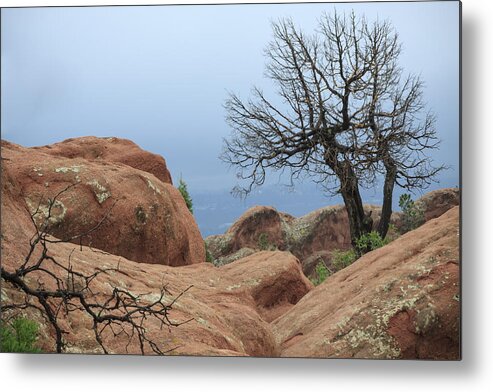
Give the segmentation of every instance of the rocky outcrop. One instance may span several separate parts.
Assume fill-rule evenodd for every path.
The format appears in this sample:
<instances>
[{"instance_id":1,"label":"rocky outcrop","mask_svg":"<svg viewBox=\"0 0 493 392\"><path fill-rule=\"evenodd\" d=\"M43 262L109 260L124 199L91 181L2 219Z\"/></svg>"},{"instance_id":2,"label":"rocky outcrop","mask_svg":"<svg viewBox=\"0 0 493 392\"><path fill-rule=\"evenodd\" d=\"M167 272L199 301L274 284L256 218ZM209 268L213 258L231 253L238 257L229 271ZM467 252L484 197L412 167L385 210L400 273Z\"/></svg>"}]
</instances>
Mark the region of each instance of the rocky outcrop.
<instances>
[{"instance_id":1,"label":"rocky outcrop","mask_svg":"<svg viewBox=\"0 0 493 392\"><path fill-rule=\"evenodd\" d=\"M272 207L265 207L257 206L249 209L228 229L224 235L209 236L206 240L208 249L217 261L216 264L222 265L238 259L238 255L248 254L255 251L262 250L277 249L282 250L286 249L286 245L284 230L285 222L295 219L286 214L282 214Z\"/></svg>"},{"instance_id":2,"label":"rocky outcrop","mask_svg":"<svg viewBox=\"0 0 493 392\"><path fill-rule=\"evenodd\" d=\"M103 269L113 269L91 280L91 292L85 292L91 302L103 303L116 287L124 289L141 298L141 303L151 303L158 298L164 285L168 293L164 299L170 304L178 295L184 293L172 306L170 317L173 322L178 323L191 320L176 328L162 329L156 319L151 317L144 321L148 337L165 349L174 349L170 355L278 356L279 352L269 323L288 310L314 286L303 275L299 262L292 254L284 252L259 252L221 268L205 263L174 267L156 264L146 264L80 244L56 242L49 244L49 255L64 266L70 263L74 271L87 275ZM59 208L54 216L59 218L65 212L52 229L70 222L75 226L79 221L71 219L71 198L84 201L92 197L90 209L100 206L92 187L86 185L88 176L106 179L105 185L112 195L124 193L119 188L132 192L123 181L112 181L120 176L131 181L136 175L152 180L157 195L169 198L175 205L170 214L179 214L178 200L173 201L172 186L161 182L152 175L129 167L104 165L109 172L104 178L97 164L80 158L68 165L64 159L10 144L2 143L2 201L1 237L2 268L9 272L17 269L26 257L34 230L27 204L23 199L39 188L38 179L49 181L48 190L62 188L78 175L83 192L69 193L60 199L66 209ZM67 352L82 353L103 353L95 339L90 320L85 313L75 310L67 315L60 315L60 326L68 333L64 335ZM54 332L48 322L36 310L22 310L22 315L38 322L40 326L39 346L46 352L54 352ZM109 353L140 353L138 343L135 339L127 346L128 340L121 335L116 337L108 330L103 338ZM1 300L3 304L21 302L25 297L18 289L2 280ZM120 233L124 232L120 222L114 220L111 227L101 226L98 230ZM148 190L155 191L144 183L140 185L141 203ZM122 200L122 208L132 206L133 197L129 195ZM57 289L42 279L35 283L49 289ZM46 263L48 272L55 272L53 265ZM80 170L55 171L60 167ZM176 215L186 222L186 215ZM29 160L24 156L30 151Z\"/></svg>"},{"instance_id":3,"label":"rocky outcrop","mask_svg":"<svg viewBox=\"0 0 493 392\"><path fill-rule=\"evenodd\" d=\"M255 250L270 249L288 250L301 260L305 272L308 277L317 263L309 262L321 252L327 252L334 249L348 249L351 245L347 213L344 206L339 205L319 209L299 218L280 212L271 207L254 207L246 211L227 231L224 235L207 236L206 241L208 248L218 265L223 265L236 259L236 255L247 251L250 253ZM372 211L372 215L378 219L379 210L376 206L365 205L366 211Z\"/></svg>"},{"instance_id":4,"label":"rocky outcrop","mask_svg":"<svg viewBox=\"0 0 493 392\"><path fill-rule=\"evenodd\" d=\"M460 204L460 193L458 188L444 188L427 193L416 201L416 205L423 211L424 215L425 221L436 218L440 216L451 208Z\"/></svg>"},{"instance_id":5,"label":"rocky outcrop","mask_svg":"<svg viewBox=\"0 0 493 392\"><path fill-rule=\"evenodd\" d=\"M459 207L454 207L439 218L431 220L419 228L404 235L388 245L367 254L350 266L336 273L309 293L292 308L273 323L276 342L280 345L281 356L294 357L392 358L447 359L458 359L460 355L459 330L460 324L459 285Z\"/></svg>"},{"instance_id":6,"label":"rocky outcrop","mask_svg":"<svg viewBox=\"0 0 493 392\"><path fill-rule=\"evenodd\" d=\"M50 214L48 232L58 238L95 248L136 261L176 266L205 262L205 251L203 241L195 221L178 190L168 182L164 182L151 173L154 171L166 180L169 176L163 160L141 150L133 143L116 139L83 138L78 146L78 139L72 139L55 145L38 148L26 148L2 141L2 167L7 183L3 185L12 188L17 192L17 208L29 210L39 225ZM49 200L54 198L59 193L53 208L49 211ZM126 162L135 166L130 166L121 162Z\"/></svg>"},{"instance_id":7,"label":"rocky outcrop","mask_svg":"<svg viewBox=\"0 0 493 392\"><path fill-rule=\"evenodd\" d=\"M37 147L33 147L34 150L58 157L63 157L71 159L80 158L91 161L102 162L120 163L151 174L164 183L172 184L172 179L163 157L143 150L136 144L130 140L113 137L108 137L104 138L88 136L88 137L71 138L55 144Z\"/></svg>"},{"instance_id":8,"label":"rocky outcrop","mask_svg":"<svg viewBox=\"0 0 493 392\"><path fill-rule=\"evenodd\" d=\"M90 283L93 295L89 297L90 301L103 303L115 287L130 290L133 295L141 295L141 304L150 303L158 299L163 284L168 291L165 302L170 303L181 293L188 289L173 305L169 315L174 323L189 322L170 329L162 329L155 318L146 318L145 325L150 339L159 343L162 349L174 349L170 355L267 356L276 356L280 354L269 323L288 310L314 286L303 276L298 260L288 252L260 252L219 269L208 263L179 267L136 263L121 257L94 251L84 246L80 247L69 243L59 243L50 245L50 255L63 264L70 258L73 269L87 275L92 274L96 268L118 268L99 277ZM87 353L102 353L100 346L95 341L89 316L81 312L75 311L61 317L61 326L67 333L65 337L68 352ZM105 345L110 353L140 353L138 343L135 339L127 348L128 340L123 336L116 337L109 331L103 336ZM2 249L2 267L13 271L26 254L19 251L9 232ZM38 343L45 352L54 351L53 332L45 320L36 311L27 311L23 314L41 324L41 336ZM8 302L21 301L23 297L15 288L2 282L2 301Z\"/></svg>"},{"instance_id":9,"label":"rocky outcrop","mask_svg":"<svg viewBox=\"0 0 493 392\"><path fill-rule=\"evenodd\" d=\"M93 283L94 300L101 301L115 286L126 289L148 301L156 300L163 283L169 291L168 302L190 287L173 306L170 316L174 322L191 321L170 330L160 328L155 319L149 318L145 324L151 338L174 350L173 355L266 356L313 357L458 359L459 355L459 291L458 206L438 218L430 221L417 230L407 233L392 243L366 255L349 267L334 274L315 289L304 276L297 260L291 253L265 251L256 253L219 268L207 263L178 267L137 263L123 258L67 243L50 244L50 253L58 262L66 263L70 259L73 267L86 275L98 268L119 268L98 277ZM15 208L15 196L6 189L2 202L2 267L13 271L23 259L30 234L29 216L25 210ZM93 337L89 320L83 313L75 312L62 317L62 326L68 333L65 338L68 352L101 353ZM127 348L127 340L109 333L103 337L110 353L138 353L138 344L134 341ZM44 351L53 351L53 332L42 317L31 309L24 314L41 324L40 343ZM2 302L14 302L22 298L18 290L2 282ZM3 186L11 187L11 183L2 171ZM19 214L15 223L12 214Z\"/></svg>"},{"instance_id":10,"label":"rocky outcrop","mask_svg":"<svg viewBox=\"0 0 493 392\"><path fill-rule=\"evenodd\" d=\"M246 247L255 248L268 248L270 243L275 244L278 249L285 249L285 243L282 229L282 225L285 217L272 207L253 207L241 216L228 230L226 234L231 236L229 251L234 252Z\"/></svg>"},{"instance_id":11,"label":"rocky outcrop","mask_svg":"<svg viewBox=\"0 0 493 392\"><path fill-rule=\"evenodd\" d=\"M1 200L1 241L2 269L15 271L25 259L34 230L31 213L36 221L49 215L50 240L65 239L96 226L97 230L88 233L81 241L48 243L50 258L87 276L104 269L91 283L91 290L84 294L93 302L103 303L115 288L126 289L146 304L156 301L164 285L167 291L165 302L173 304L169 316L174 323L187 322L177 327L163 328L154 317L143 321L149 338L164 348L175 349L169 354L235 356L458 359L460 355L459 334L460 287L459 272L459 207L455 207L382 248L367 254L348 267L332 275L316 289L305 276L296 251L312 266L330 255L317 247L329 247L347 241L342 207L326 208L297 219L268 208L251 209L226 235L212 242L218 252L224 247L228 263L219 268L204 262L204 246L195 223L178 191L149 172L126 164L95 158L49 154L41 148L26 148L2 141ZM60 325L65 332L66 351L77 353L102 353L95 339L89 317L78 309L67 314L60 312ZM35 309L22 309L23 315L38 322L40 326L39 344L44 352L54 351L54 330ZM102 337L110 353L140 353L138 342L112 333L108 328ZM2 279L1 304L22 302L24 294ZM44 278L36 277L27 283L52 290L57 288ZM450 200L428 203L429 211L439 211ZM61 192L50 214L47 210L48 199ZM55 272L53 265L47 264L47 272Z\"/></svg>"},{"instance_id":12,"label":"rocky outcrop","mask_svg":"<svg viewBox=\"0 0 493 392\"><path fill-rule=\"evenodd\" d=\"M222 265L237 259L237 255L261 249L273 249L288 250L301 260L305 274L311 276L317 264L322 261L329 266L331 252L336 249L350 249L351 243L347 213L344 205L337 205L318 209L304 216L298 218L279 212L272 207L257 206L248 210L229 228L225 234L206 237L206 244L217 264ZM448 188L431 192L416 201L416 205L423 210L426 221L438 217L449 209L459 204L459 189ZM365 205L366 214L370 212L376 228L380 218L380 207L372 205ZM397 230L402 226L402 216L401 212L393 212L391 222Z\"/></svg>"}]
</instances>

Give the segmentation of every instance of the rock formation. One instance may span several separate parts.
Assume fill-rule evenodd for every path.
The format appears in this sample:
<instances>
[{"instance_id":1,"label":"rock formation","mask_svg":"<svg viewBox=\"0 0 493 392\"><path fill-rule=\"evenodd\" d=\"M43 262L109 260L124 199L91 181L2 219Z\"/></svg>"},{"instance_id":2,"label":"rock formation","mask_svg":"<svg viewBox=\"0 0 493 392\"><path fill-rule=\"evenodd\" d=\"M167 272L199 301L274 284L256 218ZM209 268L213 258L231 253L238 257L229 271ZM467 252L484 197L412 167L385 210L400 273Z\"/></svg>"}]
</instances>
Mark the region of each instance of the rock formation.
<instances>
[{"instance_id":1,"label":"rock formation","mask_svg":"<svg viewBox=\"0 0 493 392\"><path fill-rule=\"evenodd\" d=\"M100 276L91 283L92 301L102 303L115 287L126 289L137 295L142 295L142 300L149 303L156 300L163 284L169 292L167 302L171 303L173 299L185 290L190 289L174 304L170 315L174 322L192 321L170 330L160 328L155 318L146 319L146 327L150 332L150 338L169 349L176 348L171 354L204 355L228 355L279 356L277 345L268 323L288 310L313 287L303 274L296 258L289 253L279 252L260 252L219 269L208 263L177 267L133 262L122 257L69 243L50 244L50 255L61 263L67 263L69 259L74 269L86 275L93 273L96 268L118 268ZM31 230L28 214L15 206L14 200L7 192L1 222L8 221L2 229L2 267L10 271L15 270L25 257ZM61 317L61 325L66 332L67 351L79 353L102 353L101 349L93 337L91 319L84 313L75 311ZM127 341L124 336L115 337L108 331L104 338L106 346L110 353L140 353L136 339L127 347ZM54 351L53 332L44 318L34 311L27 311L25 315L41 324L40 345L43 351ZM2 282L2 302L7 303L22 301L23 294L10 285ZM20 213L17 222L12 225L13 213Z\"/></svg>"},{"instance_id":2,"label":"rock formation","mask_svg":"<svg viewBox=\"0 0 493 392\"><path fill-rule=\"evenodd\" d=\"M157 166L145 163L146 152L138 159L124 163L103 146L111 142L118 146L121 141L101 140L103 155L77 149L77 140L71 140L62 147L26 148L2 141L1 249L3 270L15 272L27 255L34 228L30 215L37 211L35 221L47 215L48 198L72 185L53 206L49 228L53 240L64 239L91 227L105 217L103 224L84 241L49 243L49 256L85 275L104 269L91 283L91 291L84 294L101 303L117 288L126 289L145 303L154 303L164 285L167 290L165 301L173 304L169 317L175 322L187 322L181 326L162 329L156 318L145 319L144 324L152 341L172 350L170 355L207 355L232 356L459 359L460 354L459 206L453 208L382 248L367 254L348 267L334 274L315 288L304 274L297 254L313 263L326 255L317 248L347 243L346 222L340 207L326 208L297 219L267 207L251 210L224 235L211 242L215 252L224 249L231 262L219 267L204 262L203 240L180 194L172 185L146 170L155 170ZM60 325L65 332L66 351L77 353L102 353L95 339L90 319L85 312L74 310L60 315ZM102 336L110 353L139 353L138 340L113 334L108 328ZM38 311L30 308L21 311L40 325L39 345L43 351L54 351L54 330ZM1 304L19 303L25 295L10 283L2 281ZM430 218L440 214L455 197L448 196L435 203L436 195L426 202ZM49 282L38 279L29 283L52 289ZM96 138L88 138L95 151L100 151ZM157 158L161 172L167 166Z\"/></svg>"},{"instance_id":3,"label":"rock formation","mask_svg":"<svg viewBox=\"0 0 493 392\"><path fill-rule=\"evenodd\" d=\"M416 201L417 206L423 210L425 221L427 221L440 216L454 206L460 205L460 194L458 188L444 188L427 193Z\"/></svg>"},{"instance_id":4,"label":"rock formation","mask_svg":"<svg viewBox=\"0 0 493 392\"><path fill-rule=\"evenodd\" d=\"M206 242L208 247L217 264L221 265L236 260L240 255L251 254L260 249L273 249L288 250L301 260L305 274L309 277L320 260L330 264L330 255L332 250L339 249L349 249L351 245L347 213L343 204L319 209L299 218L294 217L278 211L272 207L257 206L249 209L222 235L208 236ZM459 190L450 188L431 192L416 201L417 206L423 209L425 220L436 218L452 207L459 204ZM372 212L375 227L378 223L380 216L380 207L372 205L365 205L366 212ZM401 212L393 212L391 222L398 230L401 225Z\"/></svg>"},{"instance_id":5,"label":"rock formation","mask_svg":"<svg viewBox=\"0 0 493 392\"><path fill-rule=\"evenodd\" d=\"M350 266L336 273L309 293L292 308L273 323L273 328L282 356L293 357L393 358L448 359L459 359L460 298L459 263L459 207L454 207L439 218L431 220L419 228L404 235L388 245L365 255Z\"/></svg>"},{"instance_id":6,"label":"rock formation","mask_svg":"<svg viewBox=\"0 0 493 392\"><path fill-rule=\"evenodd\" d=\"M94 282L94 291L102 298L115 287L122 287L150 302L156 299L163 283L170 292L169 301L188 287L193 286L174 305L170 316L177 322L192 320L169 331L160 329L153 318L145 321L153 339L175 350L171 354L237 356L256 356L457 359L459 355L459 323L458 206L444 215L401 237L394 242L366 255L349 267L333 275L315 289L304 276L297 260L291 253L263 251L218 268L208 263L177 267L143 264L68 243L53 244L49 253L58 260L66 261L71 254L72 263L80 272L89 273L97 267L119 267L118 271L111 272ZM101 353L91 333L91 326L86 315L76 312L63 320L63 327L67 332L67 352ZM23 243L28 237L14 239L10 225L8 233L2 242L3 268L14 269L26 252L17 243ZM109 332L104 340L111 353L138 353L136 341L126 348L126 339L113 337ZM34 312L28 314L42 325L40 342L44 351L53 351L52 332L43 318ZM2 301L17 301L21 293L5 283L2 288ZM21 224L27 224L27 217Z\"/></svg>"},{"instance_id":7,"label":"rock formation","mask_svg":"<svg viewBox=\"0 0 493 392\"><path fill-rule=\"evenodd\" d=\"M25 148L2 140L2 169L9 186L18 192L18 208L27 208L32 213L37 212L35 218L39 223L48 213L48 200L67 188L58 198L51 212L49 233L60 239L68 239L91 230L102 222L99 229L73 241L136 261L177 266L205 262L205 249L199 230L180 193L170 182L170 177L163 159L141 150L133 143L116 139L82 138L80 145L76 139L40 148ZM152 172L167 181L161 181ZM129 162L130 166L121 162Z\"/></svg>"},{"instance_id":8,"label":"rock formation","mask_svg":"<svg viewBox=\"0 0 493 392\"><path fill-rule=\"evenodd\" d=\"M172 180L163 157L143 150L132 141L125 139L112 137L102 138L89 136L89 137L70 138L58 143L37 147L33 147L33 149L50 155L72 159L77 158L81 158L92 161L103 162L120 163L151 174L164 183L172 184Z\"/></svg>"}]
</instances>

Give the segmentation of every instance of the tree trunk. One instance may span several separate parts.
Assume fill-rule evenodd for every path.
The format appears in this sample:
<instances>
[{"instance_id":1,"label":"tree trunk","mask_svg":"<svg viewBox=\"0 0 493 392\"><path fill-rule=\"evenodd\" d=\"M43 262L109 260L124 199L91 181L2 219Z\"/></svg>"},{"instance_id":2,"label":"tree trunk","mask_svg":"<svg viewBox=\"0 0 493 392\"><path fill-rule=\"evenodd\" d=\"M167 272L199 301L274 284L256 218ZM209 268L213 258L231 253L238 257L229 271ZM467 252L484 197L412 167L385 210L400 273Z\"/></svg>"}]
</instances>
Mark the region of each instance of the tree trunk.
<instances>
[{"instance_id":1,"label":"tree trunk","mask_svg":"<svg viewBox=\"0 0 493 392\"><path fill-rule=\"evenodd\" d=\"M386 237L389 227L390 220L392 212L392 200L393 192L396 176L396 165L390 164L386 166L387 171L386 173L383 191L383 202L381 212L380 220L377 231L382 239Z\"/></svg>"},{"instance_id":2,"label":"tree trunk","mask_svg":"<svg viewBox=\"0 0 493 392\"><path fill-rule=\"evenodd\" d=\"M342 172L337 173L341 182L341 186L340 190L348 214L351 242L354 248L356 245L356 240L360 238L363 234L370 232L372 228L372 222L370 217L365 215L362 201L359 190L357 178L350 164L346 163L339 166L338 169L342 168Z\"/></svg>"}]
</instances>

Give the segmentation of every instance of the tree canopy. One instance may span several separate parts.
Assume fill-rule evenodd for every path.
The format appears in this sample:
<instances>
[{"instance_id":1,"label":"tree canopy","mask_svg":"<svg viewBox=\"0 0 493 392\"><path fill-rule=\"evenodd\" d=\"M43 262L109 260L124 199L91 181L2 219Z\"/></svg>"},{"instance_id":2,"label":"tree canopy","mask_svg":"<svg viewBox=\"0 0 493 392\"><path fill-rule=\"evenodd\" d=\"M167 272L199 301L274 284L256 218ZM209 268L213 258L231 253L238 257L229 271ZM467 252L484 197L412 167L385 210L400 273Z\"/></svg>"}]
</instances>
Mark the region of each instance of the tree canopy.
<instances>
[{"instance_id":1,"label":"tree canopy","mask_svg":"<svg viewBox=\"0 0 493 392\"><path fill-rule=\"evenodd\" d=\"M231 94L225 104L228 122L232 129L231 137L224 141L224 149L220 159L238 168L237 176L248 183L235 190L248 193L252 188L264 184L268 170L288 172L291 182L309 176L330 194L341 194L348 213L353 244L362 235L372 230L372 219L364 213L360 187L372 188L383 179L383 205L378 231L382 238L386 235L392 209L392 195L395 184L409 190L427 187L444 167L434 165L431 157L425 153L439 146L435 125L435 115L426 108L423 96L423 81L417 75L405 74L399 63L401 48L397 33L389 21L370 22L354 13L341 15L334 13L320 17L318 28L313 34L308 34L297 28L291 19L283 19L272 23L273 38L264 51L267 59L266 76L274 83L278 97L271 99L258 87L252 88L252 97L245 101L235 94Z\"/></svg>"}]
</instances>

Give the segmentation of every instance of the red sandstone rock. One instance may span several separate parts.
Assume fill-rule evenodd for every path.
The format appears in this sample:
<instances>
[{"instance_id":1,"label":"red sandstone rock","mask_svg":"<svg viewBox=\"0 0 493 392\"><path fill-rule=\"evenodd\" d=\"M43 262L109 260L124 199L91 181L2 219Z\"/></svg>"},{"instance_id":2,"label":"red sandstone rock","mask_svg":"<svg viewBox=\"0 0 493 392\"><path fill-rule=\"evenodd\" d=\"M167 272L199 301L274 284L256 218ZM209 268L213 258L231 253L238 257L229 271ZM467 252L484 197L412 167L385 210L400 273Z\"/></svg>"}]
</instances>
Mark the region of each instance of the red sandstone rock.
<instances>
[{"instance_id":1,"label":"red sandstone rock","mask_svg":"<svg viewBox=\"0 0 493 392\"><path fill-rule=\"evenodd\" d=\"M336 249L348 249L351 245L347 213L344 206L338 205L331 207L324 207L299 218L295 218L287 214L279 212L273 208L257 206L246 211L228 230L224 235L209 236L206 240L210 252L220 265L234 259L233 254L244 248L261 250L262 246L272 249L288 250L301 260L304 267L306 260L319 252L325 252ZM366 206L366 210L372 210L372 215L378 217L378 209L374 206ZM313 269L310 264L309 271Z\"/></svg>"},{"instance_id":2,"label":"red sandstone rock","mask_svg":"<svg viewBox=\"0 0 493 392\"><path fill-rule=\"evenodd\" d=\"M367 254L350 266L336 273L308 294L286 313L273 322L273 327L277 342L281 347L281 355L291 357L397 358L444 359L458 359L460 355L459 332L460 323L459 286L459 207L454 207L437 219L433 219L417 229L404 235L388 245Z\"/></svg>"},{"instance_id":3,"label":"red sandstone rock","mask_svg":"<svg viewBox=\"0 0 493 392\"><path fill-rule=\"evenodd\" d=\"M99 275L91 284L94 301L103 302L115 287L126 289L137 295L141 295L144 302L156 301L163 283L171 294L165 298L170 302L183 291L192 286L173 306L170 316L174 322L193 320L170 330L162 329L155 319L149 318L145 322L150 338L161 345L162 349L178 347L170 354L236 356L275 356L279 354L269 322L290 308L314 286L303 275L298 261L291 253L277 252L261 252L221 268L205 263L177 267L155 264L136 263L123 257L69 243L49 243L49 254L65 266L69 259L74 270L89 275L99 268L118 268L118 270ZM20 176L21 181L17 182L13 175L21 173L23 148L14 146L7 151L5 145L1 155L11 160L2 163L2 215L1 224L2 267L11 272L19 267L28 251L30 239L34 230L22 193L31 182ZM61 327L69 333L65 336L68 352L85 353L102 353L101 349L94 338L89 318L83 313L76 311L67 316L61 316ZM43 317L29 309L22 314L35 320L41 325L39 343L43 351L54 351L54 332ZM127 341L123 336L115 337L109 332L103 338L110 353L140 353L136 340L127 347ZM21 301L25 295L2 280L2 304ZM33 177L44 177L52 161L48 159L44 171L37 171ZM48 282L42 281L48 289L53 289ZM8 166L16 162L16 171ZM83 179L84 171L77 174ZM159 190L165 191L161 183ZM129 197L123 202L129 203Z\"/></svg>"},{"instance_id":4,"label":"red sandstone rock","mask_svg":"<svg viewBox=\"0 0 493 392\"><path fill-rule=\"evenodd\" d=\"M171 355L268 356L278 356L279 352L269 322L286 311L313 287L303 274L298 261L291 254L282 252L261 252L221 268L217 268L208 263L179 267L135 263L124 258L93 251L86 247L81 248L71 243L59 243L50 245L50 255L60 262L66 263L69 256L74 269L87 275L93 273L96 267L110 268L119 266L119 270L100 276L92 282L92 291L97 294L91 300L103 302L114 286L124 288L136 295L143 295L144 302L150 302L159 297L160 288L163 283L171 293L167 298L169 302L188 287L192 286L173 306L169 316L175 322L182 322L194 318L189 322L171 330L161 329L155 319L149 318L144 323L151 339L160 344L162 349L178 347ZM61 325L68 333L65 338L68 352L89 353L101 353L101 349L94 339L89 318L81 312L73 312L67 317L63 315ZM27 242L27 235L13 242L11 233L8 229L7 239L3 241L2 266L10 271L14 270L25 254L16 242ZM127 349L127 340L121 336L116 338L109 333L104 336L105 345L110 353L140 353L135 339ZM41 335L39 343L44 351L54 351L53 332L42 317L32 310L25 315L41 324ZM2 301L13 302L22 298L19 292L7 284L3 284Z\"/></svg>"},{"instance_id":5,"label":"red sandstone rock","mask_svg":"<svg viewBox=\"0 0 493 392\"><path fill-rule=\"evenodd\" d=\"M459 355L459 208L455 208L380 249L369 253L347 268L336 273L315 289L303 274L298 260L288 252L258 252L219 268L203 263L177 267L134 262L124 257L97 251L69 243L50 244L50 255L65 264L70 257L74 269L89 275L97 268L119 267L118 271L100 275L93 282L94 299L103 300L113 287L121 287L143 296L143 301L153 301L164 283L170 292L169 301L184 290L193 285L173 306L170 317L175 321L193 320L170 331L162 330L154 319L148 319L145 325L152 339L170 348L179 347L172 354L201 355L336 357L457 359ZM112 225L100 227L107 244L125 251L127 246L114 240L115 231L126 241L133 241L127 226L127 219L143 220L144 214L135 212L133 203L159 203L175 213L178 231L182 230L180 223L187 220L186 208L176 189L145 172L124 165L77 158L68 159L2 142L2 215L1 224L2 268L12 271L19 266L26 254L33 229L25 199L63 188L78 179L78 185L62 196L56 209L51 229L55 235L62 236L86 224L80 217L97 220L114 197L120 199L111 215ZM101 351L92 334L89 317L76 312L60 321L66 332L67 352L97 353ZM40 343L44 351L54 351L53 332L40 315L30 309L25 315L41 324ZM103 337L111 353L139 353L137 342L133 341L127 349L125 338L112 336L109 332ZM2 303L10 303L22 298L20 292L2 281ZM151 250L152 230L142 229ZM282 230L286 230L282 221L292 219L280 214ZM87 211L76 208L81 202L86 203ZM134 257L148 257L144 249ZM166 214L167 222L176 221ZM308 222L317 222L316 215ZM138 196L131 193L139 189Z\"/></svg>"},{"instance_id":6,"label":"red sandstone rock","mask_svg":"<svg viewBox=\"0 0 493 392\"><path fill-rule=\"evenodd\" d=\"M206 238L208 248L218 264L225 264L238 258L234 255L246 253L246 249L261 249L262 236L267 241L269 248L291 251L302 263L304 272L308 277L312 274L318 261L323 259L326 264L330 265L330 253L335 249L343 250L351 248L351 243L347 213L344 205L337 205L318 209L298 218L279 212L271 207L256 206L246 211L228 230L224 235L217 235ZM415 202L423 209L426 221L438 217L449 209L459 204L459 189L447 188L428 193ZM376 228L380 218L380 207L373 205L364 205L366 213L370 212ZM398 230L401 226L401 212L393 212L391 222Z\"/></svg>"},{"instance_id":7,"label":"red sandstone rock","mask_svg":"<svg viewBox=\"0 0 493 392\"><path fill-rule=\"evenodd\" d=\"M264 242L267 247L269 243L275 244L280 249L284 249L284 242L281 224L281 216L273 207L253 207L246 212L230 227L226 233L232 235L231 251L234 252L245 247L257 247Z\"/></svg>"},{"instance_id":8,"label":"red sandstone rock","mask_svg":"<svg viewBox=\"0 0 493 392\"><path fill-rule=\"evenodd\" d=\"M95 138L89 138L89 146L98 146L104 151L98 159L86 159L79 156L89 155L83 152L84 140L75 152L71 158L54 154L60 147L26 148L2 141L2 168L8 180L6 185L15 188L19 198L17 208L28 208L32 214L40 207L35 219L40 223L47 212L48 200L71 185L76 184L59 196L52 212L48 232L61 239L66 239L89 231L103 221L99 229L83 237L80 243L136 261L176 266L205 262L205 251L203 241L195 221L178 190L169 183L165 183L146 171L104 159L105 153L115 158L105 147L111 140L103 140L99 146ZM76 139L72 139L66 144L73 147L77 144ZM132 144L128 149L136 156L136 146ZM122 149L126 141L114 143ZM141 151L141 156L146 156L145 152ZM53 150L49 155L46 150Z\"/></svg>"},{"instance_id":9,"label":"red sandstone rock","mask_svg":"<svg viewBox=\"0 0 493 392\"><path fill-rule=\"evenodd\" d=\"M416 205L423 209L426 222L427 221L440 216L451 208L460 204L460 192L458 188L444 188L427 193L416 201Z\"/></svg>"},{"instance_id":10,"label":"red sandstone rock","mask_svg":"<svg viewBox=\"0 0 493 392\"><path fill-rule=\"evenodd\" d=\"M89 136L87 137L71 138L55 144L37 147L33 147L33 149L50 155L72 159L77 158L81 158L92 161L101 162L121 163L128 166L150 173L163 182L172 184L172 180L163 157L143 150L136 144L130 140L113 137L102 138L98 137Z\"/></svg>"}]
</instances>

